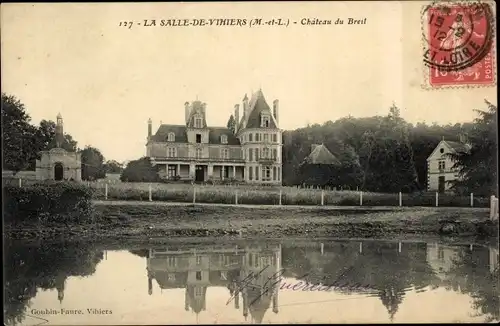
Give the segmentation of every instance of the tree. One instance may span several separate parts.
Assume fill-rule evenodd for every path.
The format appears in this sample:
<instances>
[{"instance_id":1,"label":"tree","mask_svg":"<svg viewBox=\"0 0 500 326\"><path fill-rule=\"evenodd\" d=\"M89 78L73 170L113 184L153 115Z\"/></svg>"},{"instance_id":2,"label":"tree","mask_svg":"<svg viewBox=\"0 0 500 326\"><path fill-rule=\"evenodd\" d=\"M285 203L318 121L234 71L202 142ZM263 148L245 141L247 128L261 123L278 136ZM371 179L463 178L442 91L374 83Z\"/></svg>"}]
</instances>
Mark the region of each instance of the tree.
<instances>
[{"instance_id":1,"label":"tree","mask_svg":"<svg viewBox=\"0 0 500 326\"><path fill-rule=\"evenodd\" d=\"M82 170L82 180L95 180L106 177L105 167L104 162L104 158L100 151L96 148L90 146L86 146L81 152Z\"/></svg>"},{"instance_id":2,"label":"tree","mask_svg":"<svg viewBox=\"0 0 500 326\"><path fill-rule=\"evenodd\" d=\"M2 93L1 101L2 123L2 142L3 148L2 163L3 169L11 170L16 173L26 168L39 157L40 143L36 141L37 128L30 124L31 118L26 111L24 104L19 101L16 97Z\"/></svg>"},{"instance_id":3,"label":"tree","mask_svg":"<svg viewBox=\"0 0 500 326\"><path fill-rule=\"evenodd\" d=\"M55 133L56 123L53 121L45 119L41 121L37 131L37 140L41 142L41 145L45 150L49 150L56 147ZM64 141L61 147L66 150L72 152L77 152L77 142L73 139L71 135L67 134L64 134Z\"/></svg>"},{"instance_id":4,"label":"tree","mask_svg":"<svg viewBox=\"0 0 500 326\"><path fill-rule=\"evenodd\" d=\"M123 170L123 165L120 163L114 160L108 160L105 164L106 173L121 173Z\"/></svg>"},{"instance_id":5,"label":"tree","mask_svg":"<svg viewBox=\"0 0 500 326\"><path fill-rule=\"evenodd\" d=\"M498 115L496 106L485 100L487 106L487 110L474 110L478 113L479 117L474 120L474 124L472 129L468 135L468 141L471 147L469 151L449 154L454 163L453 168L458 169L459 178L452 182L452 188L459 192L472 193L485 196L489 196L493 194L498 196L498 190L497 171L498 163L497 158L498 152L497 141Z\"/></svg>"},{"instance_id":6,"label":"tree","mask_svg":"<svg viewBox=\"0 0 500 326\"><path fill-rule=\"evenodd\" d=\"M159 182L158 165L153 166L149 157L144 157L137 160L131 161L127 164L120 177L120 180L126 182Z\"/></svg>"},{"instance_id":7,"label":"tree","mask_svg":"<svg viewBox=\"0 0 500 326\"><path fill-rule=\"evenodd\" d=\"M231 115L227 123L227 128L231 130L234 133L236 125L236 123L235 119L233 115Z\"/></svg>"}]
</instances>

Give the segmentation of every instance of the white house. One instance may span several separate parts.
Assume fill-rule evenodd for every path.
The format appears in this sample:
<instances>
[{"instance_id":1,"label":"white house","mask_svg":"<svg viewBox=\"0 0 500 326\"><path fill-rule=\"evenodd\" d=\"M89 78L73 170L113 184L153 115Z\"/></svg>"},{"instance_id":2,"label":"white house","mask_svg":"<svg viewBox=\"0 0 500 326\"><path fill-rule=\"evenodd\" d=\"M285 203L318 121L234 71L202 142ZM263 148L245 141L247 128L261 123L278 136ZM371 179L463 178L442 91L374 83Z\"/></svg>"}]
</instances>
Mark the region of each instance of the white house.
<instances>
[{"instance_id":1,"label":"white house","mask_svg":"<svg viewBox=\"0 0 500 326\"><path fill-rule=\"evenodd\" d=\"M457 170L452 168L454 163L448 156L448 154L470 151L471 145L465 142L465 136L461 136L461 142L442 140L427 159L427 190L434 191L444 192L450 189L451 185L449 182L455 180L459 177Z\"/></svg>"}]
</instances>

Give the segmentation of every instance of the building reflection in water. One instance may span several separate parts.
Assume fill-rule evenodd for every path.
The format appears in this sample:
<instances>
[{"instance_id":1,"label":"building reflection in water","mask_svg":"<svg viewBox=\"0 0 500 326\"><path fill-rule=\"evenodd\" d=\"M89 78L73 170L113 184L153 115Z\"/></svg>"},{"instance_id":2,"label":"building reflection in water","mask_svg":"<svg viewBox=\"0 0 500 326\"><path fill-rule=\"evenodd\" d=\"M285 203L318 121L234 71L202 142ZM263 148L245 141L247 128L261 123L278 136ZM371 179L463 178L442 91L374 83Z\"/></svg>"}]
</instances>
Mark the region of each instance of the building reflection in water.
<instances>
[{"instance_id":1,"label":"building reflection in water","mask_svg":"<svg viewBox=\"0 0 500 326\"><path fill-rule=\"evenodd\" d=\"M228 246L220 245L192 248L171 247L150 249L147 260L148 286L148 293L152 295L153 279L156 280L161 289L185 288L185 307L186 311L190 310L197 315L206 310L206 296L209 286L227 287L228 291L228 299L233 300L235 309L240 309L240 298L242 307L242 314L246 321L249 317L252 323L262 323L263 317L272 305L273 313L278 313L278 294L279 284L273 281L281 269L281 245L277 244L255 245L248 244L243 246Z\"/></svg>"}]
</instances>

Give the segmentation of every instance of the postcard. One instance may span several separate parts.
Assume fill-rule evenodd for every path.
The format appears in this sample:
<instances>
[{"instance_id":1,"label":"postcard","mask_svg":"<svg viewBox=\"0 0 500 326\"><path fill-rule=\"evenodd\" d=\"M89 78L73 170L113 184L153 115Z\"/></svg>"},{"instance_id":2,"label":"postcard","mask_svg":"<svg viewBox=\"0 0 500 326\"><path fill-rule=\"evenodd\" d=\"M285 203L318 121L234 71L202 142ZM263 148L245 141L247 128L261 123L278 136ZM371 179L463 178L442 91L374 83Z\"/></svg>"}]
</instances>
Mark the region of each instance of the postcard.
<instances>
[{"instance_id":1,"label":"postcard","mask_svg":"<svg viewBox=\"0 0 500 326\"><path fill-rule=\"evenodd\" d=\"M386 323L499 322L498 153L496 4L492 1L336 1L108 3L9 3L1 5L2 175L4 242L4 325L124 325Z\"/></svg>"}]
</instances>

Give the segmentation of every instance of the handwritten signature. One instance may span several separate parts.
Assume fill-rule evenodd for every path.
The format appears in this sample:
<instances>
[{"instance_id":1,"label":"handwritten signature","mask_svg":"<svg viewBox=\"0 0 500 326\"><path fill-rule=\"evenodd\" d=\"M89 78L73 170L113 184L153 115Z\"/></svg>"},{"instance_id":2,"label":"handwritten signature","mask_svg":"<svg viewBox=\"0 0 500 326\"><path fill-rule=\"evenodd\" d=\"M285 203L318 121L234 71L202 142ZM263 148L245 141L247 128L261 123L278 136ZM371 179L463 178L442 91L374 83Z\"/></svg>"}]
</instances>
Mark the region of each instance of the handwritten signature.
<instances>
[{"instance_id":1,"label":"handwritten signature","mask_svg":"<svg viewBox=\"0 0 500 326\"><path fill-rule=\"evenodd\" d=\"M305 291L313 291L324 292L336 290L347 289L351 290L358 289L368 289L372 287L369 285L363 285L359 283L352 283L347 280L341 280L353 268L350 267L337 276L335 280L327 284L323 283L311 283L307 281L309 273L295 278L301 281L294 283L289 283L285 282L282 276L285 271L284 268L268 277L265 283L260 287L259 285L260 294L248 304L251 305L258 301L262 296L275 290L278 285L280 290ZM251 272L243 279L236 283L239 284L225 305L229 304L238 294L240 292L247 288L254 287L252 283L253 280L257 278L270 267L269 265L255 273L256 272Z\"/></svg>"}]
</instances>

